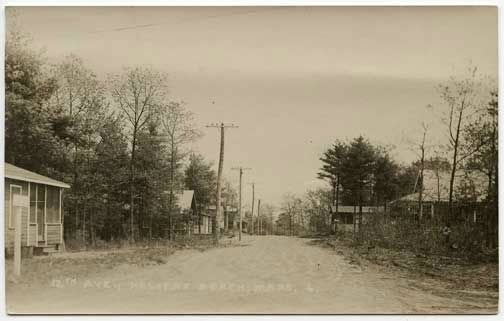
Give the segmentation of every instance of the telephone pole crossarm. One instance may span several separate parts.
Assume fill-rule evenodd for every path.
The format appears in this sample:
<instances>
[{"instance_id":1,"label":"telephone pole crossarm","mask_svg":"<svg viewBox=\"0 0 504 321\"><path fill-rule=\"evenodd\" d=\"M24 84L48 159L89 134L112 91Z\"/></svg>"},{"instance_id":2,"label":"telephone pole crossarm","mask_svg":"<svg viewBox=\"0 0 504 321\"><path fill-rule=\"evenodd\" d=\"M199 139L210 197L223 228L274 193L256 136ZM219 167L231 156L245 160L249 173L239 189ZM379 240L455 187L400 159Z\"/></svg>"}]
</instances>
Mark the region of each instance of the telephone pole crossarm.
<instances>
[{"instance_id":1,"label":"telephone pole crossarm","mask_svg":"<svg viewBox=\"0 0 504 321\"><path fill-rule=\"evenodd\" d=\"M238 128L240 127L231 123L230 124L220 123L212 123L205 126L207 128Z\"/></svg>"}]
</instances>

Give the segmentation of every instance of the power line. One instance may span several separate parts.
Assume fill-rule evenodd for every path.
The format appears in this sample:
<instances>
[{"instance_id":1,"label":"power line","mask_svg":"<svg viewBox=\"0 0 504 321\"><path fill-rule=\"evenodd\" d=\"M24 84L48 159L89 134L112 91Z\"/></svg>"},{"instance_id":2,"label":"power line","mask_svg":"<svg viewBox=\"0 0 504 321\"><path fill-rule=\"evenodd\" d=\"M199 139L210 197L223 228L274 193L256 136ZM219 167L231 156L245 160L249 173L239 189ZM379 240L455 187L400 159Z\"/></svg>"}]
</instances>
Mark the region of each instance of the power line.
<instances>
[{"instance_id":1,"label":"power line","mask_svg":"<svg viewBox=\"0 0 504 321\"><path fill-rule=\"evenodd\" d=\"M174 21L154 23L133 25L128 25L107 29L95 30L86 33L93 34L108 32L117 32L133 30L138 29L142 29L155 27L163 25L175 25L187 23L192 23L202 21L239 15L247 15L261 12L265 12L277 9L279 8L264 8L266 9L252 10L237 12L219 14L209 15L191 18L184 18Z\"/></svg>"}]
</instances>

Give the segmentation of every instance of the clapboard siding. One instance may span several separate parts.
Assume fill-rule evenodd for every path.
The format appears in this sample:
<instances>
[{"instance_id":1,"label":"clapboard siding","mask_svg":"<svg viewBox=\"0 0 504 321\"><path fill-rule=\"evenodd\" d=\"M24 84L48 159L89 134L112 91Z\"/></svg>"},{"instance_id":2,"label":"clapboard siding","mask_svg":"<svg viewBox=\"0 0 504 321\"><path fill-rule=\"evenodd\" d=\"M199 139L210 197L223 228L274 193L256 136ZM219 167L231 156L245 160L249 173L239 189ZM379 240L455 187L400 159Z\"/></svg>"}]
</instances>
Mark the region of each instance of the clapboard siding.
<instances>
[{"instance_id":1,"label":"clapboard siding","mask_svg":"<svg viewBox=\"0 0 504 321\"><path fill-rule=\"evenodd\" d=\"M198 225L199 224L195 224L193 231L194 234L210 234L211 232L211 222L210 218L206 216L203 216L199 219L201 219L201 224L199 228Z\"/></svg>"},{"instance_id":2,"label":"clapboard siding","mask_svg":"<svg viewBox=\"0 0 504 321\"><path fill-rule=\"evenodd\" d=\"M60 224L48 224L46 225L47 231L47 244L57 244L61 243L61 231L62 229Z\"/></svg>"},{"instance_id":3,"label":"clapboard siding","mask_svg":"<svg viewBox=\"0 0 504 321\"><path fill-rule=\"evenodd\" d=\"M10 210L11 212L10 203L10 186L13 185L21 186L22 190L21 194L28 197L28 183L21 181L5 178L4 201L4 219L5 243L5 247L12 247L14 244L14 228L9 228L10 218ZM27 233L28 211L28 207L22 209L22 227L21 244L26 247L27 244Z\"/></svg>"},{"instance_id":4,"label":"clapboard siding","mask_svg":"<svg viewBox=\"0 0 504 321\"><path fill-rule=\"evenodd\" d=\"M14 239L15 235L14 222L10 225L11 185L21 186L21 194L25 196L29 196L29 184L30 186L30 193L35 193L35 183L30 183L14 179L5 178L4 201L4 222L5 248L12 248L14 245ZM22 219L21 242L22 246L38 246L38 234L37 225L34 223L35 219L33 218L32 223L29 223L29 208L30 204L35 202L30 202L27 206L22 208ZM53 222L47 224L47 244L60 244L62 241L62 229L61 218L63 215L58 212L57 215L53 213ZM55 210L59 211L61 198L60 195L60 189L56 189L58 202L56 205L52 204ZM37 184L41 186L45 188L43 184ZM43 217L42 215L42 224L44 224ZM41 225L45 228L45 225Z\"/></svg>"},{"instance_id":5,"label":"clapboard siding","mask_svg":"<svg viewBox=\"0 0 504 321\"><path fill-rule=\"evenodd\" d=\"M22 226L21 243L24 247L25 246L27 245L27 232L26 234L27 229L28 213L28 209L23 207L22 212ZM15 229L8 228L8 223L6 219L6 238L5 243L6 241L6 247L10 247L14 245L14 239L15 235L14 233ZM5 206L10 209L10 205L9 207Z\"/></svg>"}]
</instances>

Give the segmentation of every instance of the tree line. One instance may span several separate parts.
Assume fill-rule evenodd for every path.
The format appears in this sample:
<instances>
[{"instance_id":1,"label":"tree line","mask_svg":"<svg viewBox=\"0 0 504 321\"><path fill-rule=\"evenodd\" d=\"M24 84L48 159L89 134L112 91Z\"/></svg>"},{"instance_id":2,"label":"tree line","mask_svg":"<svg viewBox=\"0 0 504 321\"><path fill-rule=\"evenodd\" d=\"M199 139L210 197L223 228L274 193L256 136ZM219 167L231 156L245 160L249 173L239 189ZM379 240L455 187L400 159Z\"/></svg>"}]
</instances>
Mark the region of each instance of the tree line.
<instances>
[{"instance_id":1,"label":"tree line","mask_svg":"<svg viewBox=\"0 0 504 321\"><path fill-rule=\"evenodd\" d=\"M328 233L331 227L331 212L338 212L338 207L342 205L356 205L356 211L362 215L362 206L381 206L386 207L389 202L410 192L416 174L414 168L410 166L402 166L395 162L390 155L390 150L384 146L374 145L362 135L350 141L336 140L323 154L321 158L322 165L317 175L319 179L326 181L330 188L321 188L310 190L301 196L290 194L285 195L282 206L282 213L277 221L282 227L283 234L297 235L306 231L313 233Z\"/></svg>"},{"instance_id":2,"label":"tree line","mask_svg":"<svg viewBox=\"0 0 504 321\"><path fill-rule=\"evenodd\" d=\"M42 53L33 49L27 36L15 28L10 28L6 40L5 67L6 103L5 114L5 162L69 183L71 187L64 197L64 213L65 239L94 243L98 240L134 239L173 236L176 225L176 195L183 189L195 190L198 200L198 213L214 202L216 176L211 163L187 147L202 135L195 124L193 114L183 101L170 99L167 73L142 66L128 67L101 80L77 55L70 55L55 63L49 63Z\"/></svg>"},{"instance_id":3,"label":"tree line","mask_svg":"<svg viewBox=\"0 0 504 321\"><path fill-rule=\"evenodd\" d=\"M382 206L385 212L389 203L406 195L416 193L416 217L423 217L424 189L424 173L428 170L435 174L439 188L442 179L448 176L448 189L446 199L442 199L438 188L437 204L446 203L447 212L441 223L449 228L459 221L459 210L462 205L478 204L480 210L483 206L486 245L494 248L497 244L498 214L498 95L494 80L487 76L478 74L476 67L469 67L464 75L451 77L437 87L439 102L427 106L433 116L431 123L420 119L418 126L420 130L418 137L410 137L408 144L418 157L410 164L399 163L392 158L390 148L372 144L367 138L360 136L348 141L337 140L325 151L320 159L321 165L317 177L327 182L329 188L309 191L303 196L286 195L282 208L282 213L277 222L287 234L295 233L296 229L313 232L312 221L325 222L319 223L317 231L328 231L331 221L331 213L337 211L339 205L355 205L359 214L358 224L362 224L362 206ZM473 180L475 175L486 177L486 184L480 189ZM431 129L436 126L442 129L440 133ZM314 195L318 195L313 203L308 200Z\"/></svg>"}]
</instances>

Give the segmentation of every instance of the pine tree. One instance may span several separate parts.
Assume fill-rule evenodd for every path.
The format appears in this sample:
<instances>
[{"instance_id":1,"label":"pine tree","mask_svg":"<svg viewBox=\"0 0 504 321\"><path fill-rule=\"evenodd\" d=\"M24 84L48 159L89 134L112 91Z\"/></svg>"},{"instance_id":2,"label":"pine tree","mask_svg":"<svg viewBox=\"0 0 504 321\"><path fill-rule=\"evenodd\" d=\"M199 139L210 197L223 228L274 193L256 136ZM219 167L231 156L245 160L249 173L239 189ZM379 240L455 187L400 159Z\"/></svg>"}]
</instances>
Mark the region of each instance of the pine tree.
<instances>
[{"instance_id":1,"label":"pine tree","mask_svg":"<svg viewBox=\"0 0 504 321\"><path fill-rule=\"evenodd\" d=\"M190 190L193 190L197 201L197 211L198 221L201 222L201 215L208 206L215 203L216 175L215 171L212 168L212 163L204 161L203 156L194 153L190 155L189 164L185 170L185 187Z\"/></svg>"}]
</instances>

